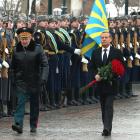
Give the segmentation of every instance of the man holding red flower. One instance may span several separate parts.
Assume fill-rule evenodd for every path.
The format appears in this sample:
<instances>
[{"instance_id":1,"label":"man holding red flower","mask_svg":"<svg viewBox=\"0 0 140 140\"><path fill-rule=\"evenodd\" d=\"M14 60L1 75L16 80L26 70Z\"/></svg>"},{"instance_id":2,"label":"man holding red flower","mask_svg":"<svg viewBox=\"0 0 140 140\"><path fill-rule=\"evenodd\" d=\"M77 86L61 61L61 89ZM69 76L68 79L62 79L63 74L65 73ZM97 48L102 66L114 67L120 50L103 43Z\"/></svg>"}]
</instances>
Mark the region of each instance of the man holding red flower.
<instances>
[{"instance_id":1,"label":"man holding red flower","mask_svg":"<svg viewBox=\"0 0 140 140\"><path fill-rule=\"evenodd\" d=\"M123 64L122 66L124 66L124 63L123 56L120 50L115 48L110 44L112 40L111 35L109 32L103 32L101 35L101 37L102 47L100 47L94 51L93 52L91 59L91 61L89 65L89 69L93 71L96 82L96 91L97 93L100 97L100 101L102 114L103 128L102 136L110 136L111 134L112 129L113 111L113 103L114 97L117 92L116 91L116 87L118 76L118 74L114 74L113 69L115 67L112 67L112 73L109 73L114 76L110 79L106 79L105 81L105 78L100 75L99 70L100 69L108 65L113 61L116 60ZM119 69L120 65L118 65L118 72L119 74ZM117 66L116 67L117 69Z\"/></svg>"}]
</instances>

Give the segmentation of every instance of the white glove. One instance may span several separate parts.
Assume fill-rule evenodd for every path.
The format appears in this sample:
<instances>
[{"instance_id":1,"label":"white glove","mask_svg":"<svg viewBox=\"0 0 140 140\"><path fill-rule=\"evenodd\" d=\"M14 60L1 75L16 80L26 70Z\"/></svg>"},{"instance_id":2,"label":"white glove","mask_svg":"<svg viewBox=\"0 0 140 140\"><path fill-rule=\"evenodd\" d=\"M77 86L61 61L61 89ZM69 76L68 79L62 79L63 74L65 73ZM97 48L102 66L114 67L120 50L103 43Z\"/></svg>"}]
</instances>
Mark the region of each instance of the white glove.
<instances>
[{"instance_id":1,"label":"white glove","mask_svg":"<svg viewBox=\"0 0 140 140\"><path fill-rule=\"evenodd\" d=\"M8 54L9 54L9 52L8 48L5 48L5 53Z\"/></svg>"},{"instance_id":2,"label":"white glove","mask_svg":"<svg viewBox=\"0 0 140 140\"><path fill-rule=\"evenodd\" d=\"M81 49L75 49L74 52L74 54L80 55L81 53Z\"/></svg>"},{"instance_id":3,"label":"white glove","mask_svg":"<svg viewBox=\"0 0 140 140\"><path fill-rule=\"evenodd\" d=\"M129 59L133 61L134 60L132 56L128 57L131 58Z\"/></svg>"},{"instance_id":4,"label":"white glove","mask_svg":"<svg viewBox=\"0 0 140 140\"><path fill-rule=\"evenodd\" d=\"M2 64L0 64L0 70L2 68Z\"/></svg>"},{"instance_id":5,"label":"white glove","mask_svg":"<svg viewBox=\"0 0 140 140\"><path fill-rule=\"evenodd\" d=\"M140 59L140 55L137 53L136 52L135 58L136 58Z\"/></svg>"},{"instance_id":6,"label":"white glove","mask_svg":"<svg viewBox=\"0 0 140 140\"><path fill-rule=\"evenodd\" d=\"M2 64L2 66L6 67L4 68L9 68L9 64L5 61L3 61Z\"/></svg>"},{"instance_id":7,"label":"white glove","mask_svg":"<svg viewBox=\"0 0 140 140\"><path fill-rule=\"evenodd\" d=\"M83 56L81 62L87 64L88 64L88 60L84 57Z\"/></svg>"},{"instance_id":8,"label":"white glove","mask_svg":"<svg viewBox=\"0 0 140 140\"><path fill-rule=\"evenodd\" d=\"M123 57L124 61L126 61L126 59L127 58Z\"/></svg>"}]
</instances>

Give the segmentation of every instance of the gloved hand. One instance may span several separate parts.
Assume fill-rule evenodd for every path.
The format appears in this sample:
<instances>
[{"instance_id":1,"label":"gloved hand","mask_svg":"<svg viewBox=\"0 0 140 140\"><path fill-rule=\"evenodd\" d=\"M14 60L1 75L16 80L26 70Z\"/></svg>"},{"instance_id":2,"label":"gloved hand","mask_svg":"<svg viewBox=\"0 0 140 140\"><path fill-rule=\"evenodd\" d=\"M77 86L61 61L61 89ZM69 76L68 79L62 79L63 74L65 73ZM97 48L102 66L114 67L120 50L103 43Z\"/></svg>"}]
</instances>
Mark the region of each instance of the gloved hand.
<instances>
[{"instance_id":1,"label":"gloved hand","mask_svg":"<svg viewBox=\"0 0 140 140\"><path fill-rule=\"evenodd\" d=\"M46 84L46 80L42 79L41 78L40 84L41 86Z\"/></svg>"},{"instance_id":2,"label":"gloved hand","mask_svg":"<svg viewBox=\"0 0 140 140\"><path fill-rule=\"evenodd\" d=\"M0 70L2 68L2 64L0 64Z\"/></svg>"},{"instance_id":3,"label":"gloved hand","mask_svg":"<svg viewBox=\"0 0 140 140\"><path fill-rule=\"evenodd\" d=\"M2 66L6 67L4 68L9 68L9 64L5 61L3 61L2 64Z\"/></svg>"},{"instance_id":4,"label":"gloved hand","mask_svg":"<svg viewBox=\"0 0 140 140\"><path fill-rule=\"evenodd\" d=\"M136 58L140 59L140 55L137 53L136 52L135 58Z\"/></svg>"},{"instance_id":5,"label":"gloved hand","mask_svg":"<svg viewBox=\"0 0 140 140\"><path fill-rule=\"evenodd\" d=\"M83 56L81 62L87 64L88 64L88 60L84 57Z\"/></svg>"},{"instance_id":6,"label":"gloved hand","mask_svg":"<svg viewBox=\"0 0 140 140\"><path fill-rule=\"evenodd\" d=\"M81 49L75 49L74 52L74 54L80 55L81 53Z\"/></svg>"}]
</instances>

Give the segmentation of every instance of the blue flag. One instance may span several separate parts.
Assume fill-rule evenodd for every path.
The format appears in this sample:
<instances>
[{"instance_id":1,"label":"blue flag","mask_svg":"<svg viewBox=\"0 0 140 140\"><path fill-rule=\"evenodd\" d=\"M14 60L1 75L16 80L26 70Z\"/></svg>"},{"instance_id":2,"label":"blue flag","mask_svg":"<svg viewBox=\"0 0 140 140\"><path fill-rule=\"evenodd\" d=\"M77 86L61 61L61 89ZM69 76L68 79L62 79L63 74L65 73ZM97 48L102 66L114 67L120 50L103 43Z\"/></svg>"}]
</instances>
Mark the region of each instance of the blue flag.
<instances>
[{"instance_id":1,"label":"blue flag","mask_svg":"<svg viewBox=\"0 0 140 140\"><path fill-rule=\"evenodd\" d=\"M92 8L87 25L85 29L86 35L83 42L82 47L82 54L90 58L93 51L95 49L99 46L101 46L101 38L100 36L102 32L108 31L108 23L106 14L105 1L106 0L95 0L95 1Z\"/></svg>"}]
</instances>

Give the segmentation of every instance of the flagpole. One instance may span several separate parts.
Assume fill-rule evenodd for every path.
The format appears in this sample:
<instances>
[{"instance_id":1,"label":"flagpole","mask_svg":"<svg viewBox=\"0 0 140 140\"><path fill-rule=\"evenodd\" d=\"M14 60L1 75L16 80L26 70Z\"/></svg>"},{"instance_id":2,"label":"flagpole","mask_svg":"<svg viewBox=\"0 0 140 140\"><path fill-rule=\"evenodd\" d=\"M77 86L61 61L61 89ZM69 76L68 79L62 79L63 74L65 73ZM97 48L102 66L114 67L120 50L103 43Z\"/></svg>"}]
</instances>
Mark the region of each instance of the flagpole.
<instances>
[{"instance_id":1,"label":"flagpole","mask_svg":"<svg viewBox=\"0 0 140 140\"><path fill-rule=\"evenodd\" d=\"M125 0L125 15L128 15L128 7L129 3L128 5L128 0Z\"/></svg>"}]
</instances>

